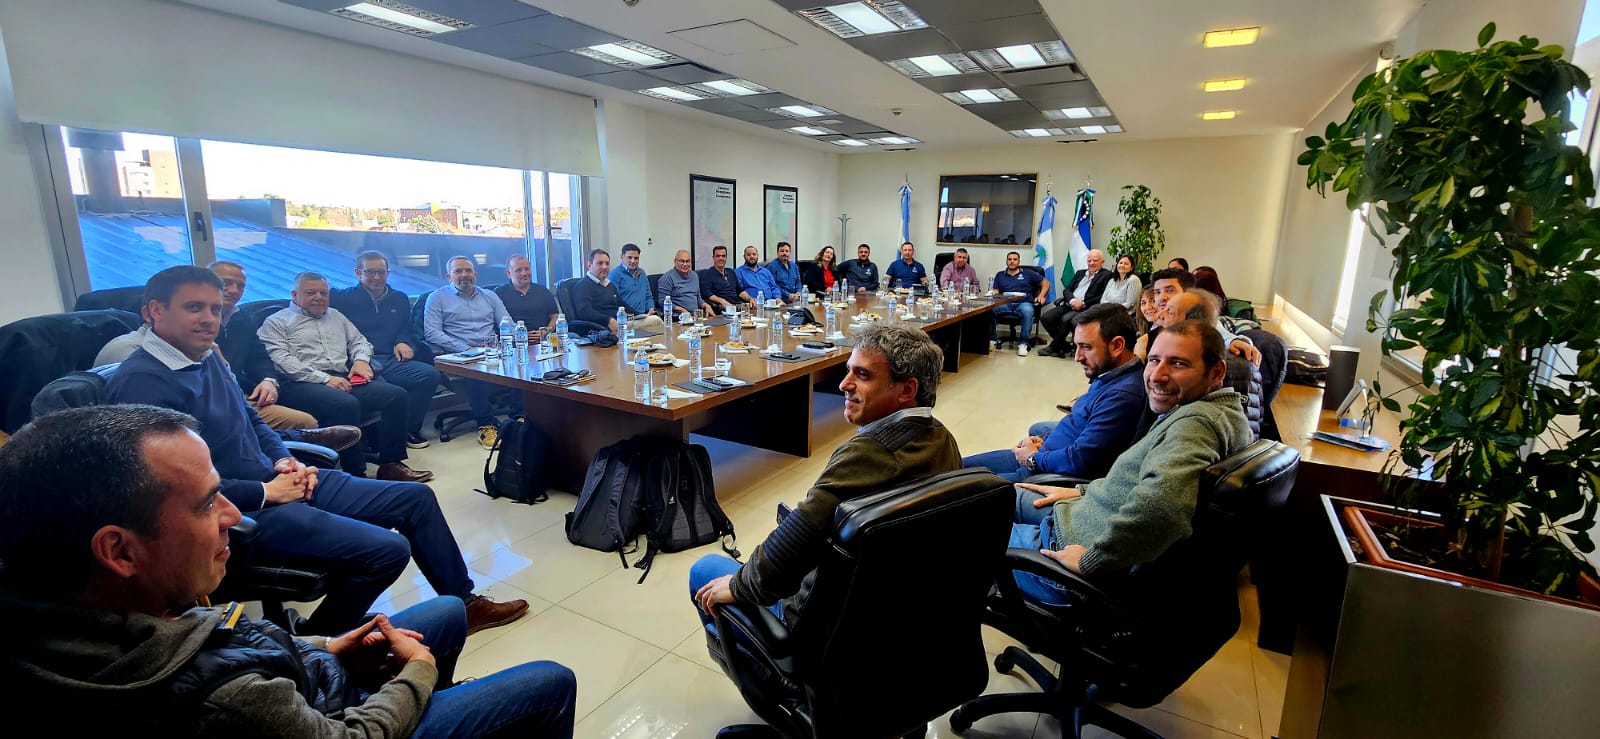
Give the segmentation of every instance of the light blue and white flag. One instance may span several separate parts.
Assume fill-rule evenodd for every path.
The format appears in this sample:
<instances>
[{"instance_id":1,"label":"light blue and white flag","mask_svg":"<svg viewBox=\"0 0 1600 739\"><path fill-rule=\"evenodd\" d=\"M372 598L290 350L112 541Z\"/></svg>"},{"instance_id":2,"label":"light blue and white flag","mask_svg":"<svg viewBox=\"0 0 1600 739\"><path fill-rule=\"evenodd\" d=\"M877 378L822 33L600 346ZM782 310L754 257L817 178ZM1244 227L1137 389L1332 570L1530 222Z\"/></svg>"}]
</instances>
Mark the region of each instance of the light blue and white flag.
<instances>
[{"instance_id":1,"label":"light blue and white flag","mask_svg":"<svg viewBox=\"0 0 1600 739\"><path fill-rule=\"evenodd\" d=\"M1087 269L1087 254L1092 249L1091 236L1093 222L1092 207L1096 191L1087 187L1078 191L1075 199L1073 225L1074 229L1068 248L1070 264L1063 279L1070 280L1077 269Z\"/></svg>"},{"instance_id":2,"label":"light blue and white flag","mask_svg":"<svg viewBox=\"0 0 1600 739\"><path fill-rule=\"evenodd\" d=\"M1035 247L1035 265L1041 268L1047 278L1054 275L1053 227L1057 200L1048 190L1042 204L1042 212ZM1055 293L1058 281L1051 280L1046 296L1052 302L1056 297Z\"/></svg>"},{"instance_id":3,"label":"light blue and white flag","mask_svg":"<svg viewBox=\"0 0 1600 739\"><path fill-rule=\"evenodd\" d=\"M899 191L900 197L901 231L902 243L910 241L909 236L910 202L912 192L912 188L909 183L902 185ZM898 245L895 252L898 253Z\"/></svg>"}]
</instances>

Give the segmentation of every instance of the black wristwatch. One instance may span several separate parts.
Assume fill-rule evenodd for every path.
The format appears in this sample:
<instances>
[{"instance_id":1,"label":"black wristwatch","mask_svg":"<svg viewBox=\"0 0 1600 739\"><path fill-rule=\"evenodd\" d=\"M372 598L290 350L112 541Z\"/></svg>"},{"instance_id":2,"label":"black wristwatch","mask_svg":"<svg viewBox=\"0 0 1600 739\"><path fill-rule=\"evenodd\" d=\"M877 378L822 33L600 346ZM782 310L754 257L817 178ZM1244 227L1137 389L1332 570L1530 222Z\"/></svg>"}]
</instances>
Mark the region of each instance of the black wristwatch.
<instances>
[{"instance_id":1,"label":"black wristwatch","mask_svg":"<svg viewBox=\"0 0 1600 739\"><path fill-rule=\"evenodd\" d=\"M1023 465L1031 472L1037 472L1036 452L1030 455L1023 461Z\"/></svg>"}]
</instances>

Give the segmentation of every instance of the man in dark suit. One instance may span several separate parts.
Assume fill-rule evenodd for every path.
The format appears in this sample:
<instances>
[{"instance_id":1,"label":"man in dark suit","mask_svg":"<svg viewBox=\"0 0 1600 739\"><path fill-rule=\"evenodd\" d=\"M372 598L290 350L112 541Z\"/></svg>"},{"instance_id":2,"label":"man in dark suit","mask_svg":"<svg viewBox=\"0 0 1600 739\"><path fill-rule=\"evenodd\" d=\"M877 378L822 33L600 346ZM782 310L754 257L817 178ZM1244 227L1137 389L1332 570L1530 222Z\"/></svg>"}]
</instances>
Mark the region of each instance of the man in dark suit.
<instances>
[{"instance_id":1,"label":"man in dark suit","mask_svg":"<svg viewBox=\"0 0 1600 739\"><path fill-rule=\"evenodd\" d=\"M1091 250L1086 257L1087 269L1078 270L1064 288L1062 296L1042 313L1040 320L1051 338L1050 344L1036 353L1041 355L1065 358L1075 356L1069 348L1076 316L1088 308L1100 303L1105 287L1112 277L1112 271L1103 269L1104 255L1100 250Z\"/></svg>"}]
</instances>

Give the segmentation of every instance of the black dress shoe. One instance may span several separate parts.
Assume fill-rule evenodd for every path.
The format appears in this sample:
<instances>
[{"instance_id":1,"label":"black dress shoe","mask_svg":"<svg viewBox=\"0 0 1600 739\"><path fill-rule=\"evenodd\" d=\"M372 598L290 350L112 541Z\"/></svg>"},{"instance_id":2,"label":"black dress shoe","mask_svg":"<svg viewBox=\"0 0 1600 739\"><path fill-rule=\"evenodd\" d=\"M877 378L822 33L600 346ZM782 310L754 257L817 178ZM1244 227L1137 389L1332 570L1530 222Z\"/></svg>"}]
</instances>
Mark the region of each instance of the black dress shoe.
<instances>
[{"instance_id":1,"label":"black dress shoe","mask_svg":"<svg viewBox=\"0 0 1600 739\"><path fill-rule=\"evenodd\" d=\"M1048 345L1035 352L1041 356L1061 358L1065 356L1062 352Z\"/></svg>"},{"instance_id":2,"label":"black dress shoe","mask_svg":"<svg viewBox=\"0 0 1600 739\"><path fill-rule=\"evenodd\" d=\"M363 438L360 428L350 425L338 425L327 427L300 430L301 440L311 444L315 444L329 448L336 452L341 452L357 444Z\"/></svg>"}]
</instances>

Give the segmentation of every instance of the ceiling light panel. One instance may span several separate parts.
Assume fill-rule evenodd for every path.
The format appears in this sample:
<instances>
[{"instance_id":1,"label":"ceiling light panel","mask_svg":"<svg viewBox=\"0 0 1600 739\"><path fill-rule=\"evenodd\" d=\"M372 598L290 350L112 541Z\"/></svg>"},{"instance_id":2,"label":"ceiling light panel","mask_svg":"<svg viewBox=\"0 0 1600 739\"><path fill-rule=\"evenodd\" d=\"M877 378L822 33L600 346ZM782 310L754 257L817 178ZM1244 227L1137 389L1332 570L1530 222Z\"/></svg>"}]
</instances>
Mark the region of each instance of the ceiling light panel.
<instances>
[{"instance_id":1,"label":"ceiling light panel","mask_svg":"<svg viewBox=\"0 0 1600 739\"><path fill-rule=\"evenodd\" d=\"M1039 138L1066 135L1066 130L1059 128L1030 128L1026 129L1009 130L1009 134L1019 138Z\"/></svg>"},{"instance_id":2,"label":"ceiling light panel","mask_svg":"<svg viewBox=\"0 0 1600 739\"><path fill-rule=\"evenodd\" d=\"M737 79L717 80L697 84L690 86L697 90L710 93L718 96L733 97L771 92L769 88L750 81L736 78Z\"/></svg>"},{"instance_id":3,"label":"ceiling light panel","mask_svg":"<svg viewBox=\"0 0 1600 739\"><path fill-rule=\"evenodd\" d=\"M707 99L706 96L688 88L680 87L663 86L636 91L641 94L660 99L682 102Z\"/></svg>"},{"instance_id":4,"label":"ceiling light panel","mask_svg":"<svg viewBox=\"0 0 1600 739\"><path fill-rule=\"evenodd\" d=\"M986 68L992 71L1008 71L1060 65L1073 62L1074 58L1063 41L1050 41L1040 43L1002 47L969 52L971 56Z\"/></svg>"},{"instance_id":5,"label":"ceiling light panel","mask_svg":"<svg viewBox=\"0 0 1600 739\"><path fill-rule=\"evenodd\" d=\"M975 73L983 71L982 67L965 54L958 53L922 56L885 62L892 68L913 79Z\"/></svg>"},{"instance_id":6,"label":"ceiling light panel","mask_svg":"<svg viewBox=\"0 0 1600 739\"><path fill-rule=\"evenodd\" d=\"M415 36L428 37L439 34L474 27L470 22L390 0L371 0L332 10L332 14Z\"/></svg>"},{"instance_id":7,"label":"ceiling light panel","mask_svg":"<svg viewBox=\"0 0 1600 739\"><path fill-rule=\"evenodd\" d=\"M860 0L862 1L816 7L795 11L798 15L841 38L852 38L924 28L928 25L912 10L897 0Z\"/></svg>"},{"instance_id":8,"label":"ceiling light panel","mask_svg":"<svg viewBox=\"0 0 1600 739\"><path fill-rule=\"evenodd\" d=\"M1253 44L1257 41L1260 31L1260 27L1250 27L1246 28L1229 29L1207 32L1203 39L1203 45L1208 48L1216 48L1249 45Z\"/></svg>"},{"instance_id":9,"label":"ceiling light panel","mask_svg":"<svg viewBox=\"0 0 1600 739\"><path fill-rule=\"evenodd\" d=\"M1088 107L1078 107L1048 110L1044 112L1046 117L1052 120L1075 120L1110 117L1111 113L1108 107L1102 106L1090 106Z\"/></svg>"},{"instance_id":10,"label":"ceiling light panel","mask_svg":"<svg viewBox=\"0 0 1600 739\"><path fill-rule=\"evenodd\" d=\"M1242 90L1246 85L1246 80L1242 78L1230 79L1206 81L1203 85L1204 91L1209 93L1214 92L1221 92Z\"/></svg>"},{"instance_id":11,"label":"ceiling light panel","mask_svg":"<svg viewBox=\"0 0 1600 739\"><path fill-rule=\"evenodd\" d=\"M870 146L867 142L856 139L850 139L845 139L835 140L831 142L838 145L850 147L861 147Z\"/></svg>"},{"instance_id":12,"label":"ceiling light panel","mask_svg":"<svg viewBox=\"0 0 1600 739\"><path fill-rule=\"evenodd\" d=\"M835 133L829 129L812 126L796 126L786 129L792 132L809 136L817 136Z\"/></svg>"},{"instance_id":13,"label":"ceiling light panel","mask_svg":"<svg viewBox=\"0 0 1600 739\"><path fill-rule=\"evenodd\" d=\"M887 145L904 145L921 143L921 141L910 137L894 136L888 136L869 139L870 142Z\"/></svg>"},{"instance_id":14,"label":"ceiling light panel","mask_svg":"<svg viewBox=\"0 0 1600 739\"><path fill-rule=\"evenodd\" d=\"M1236 115L1236 111L1229 110L1223 111L1214 111L1204 112L1201 116L1203 120L1228 120L1233 119Z\"/></svg>"},{"instance_id":15,"label":"ceiling light panel","mask_svg":"<svg viewBox=\"0 0 1600 739\"><path fill-rule=\"evenodd\" d=\"M683 61L678 57L669 53L641 43L626 40L621 42L601 44L572 50L574 53L625 69L654 67Z\"/></svg>"},{"instance_id":16,"label":"ceiling light panel","mask_svg":"<svg viewBox=\"0 0 1600 739\"><path fill-rule=\"evenodd\" d=\"M1013 101L1018 100L1017 94L1006 88L990 88L988 89L975 89L956 92L943 93L944 97L961 105L978 104Z\"/></svg>"},{"instance_id":17,"label":"ceiling light panel","mask_svg":"<svg viewBox=\"0 0 1600 739\"><path fill-rule=\"evenodd\" d=\"M835 111L813 105L791 105L766 109L770 112L793 118L808 119L831 115L836 115Z\"/></svg>"}]
</instances>

